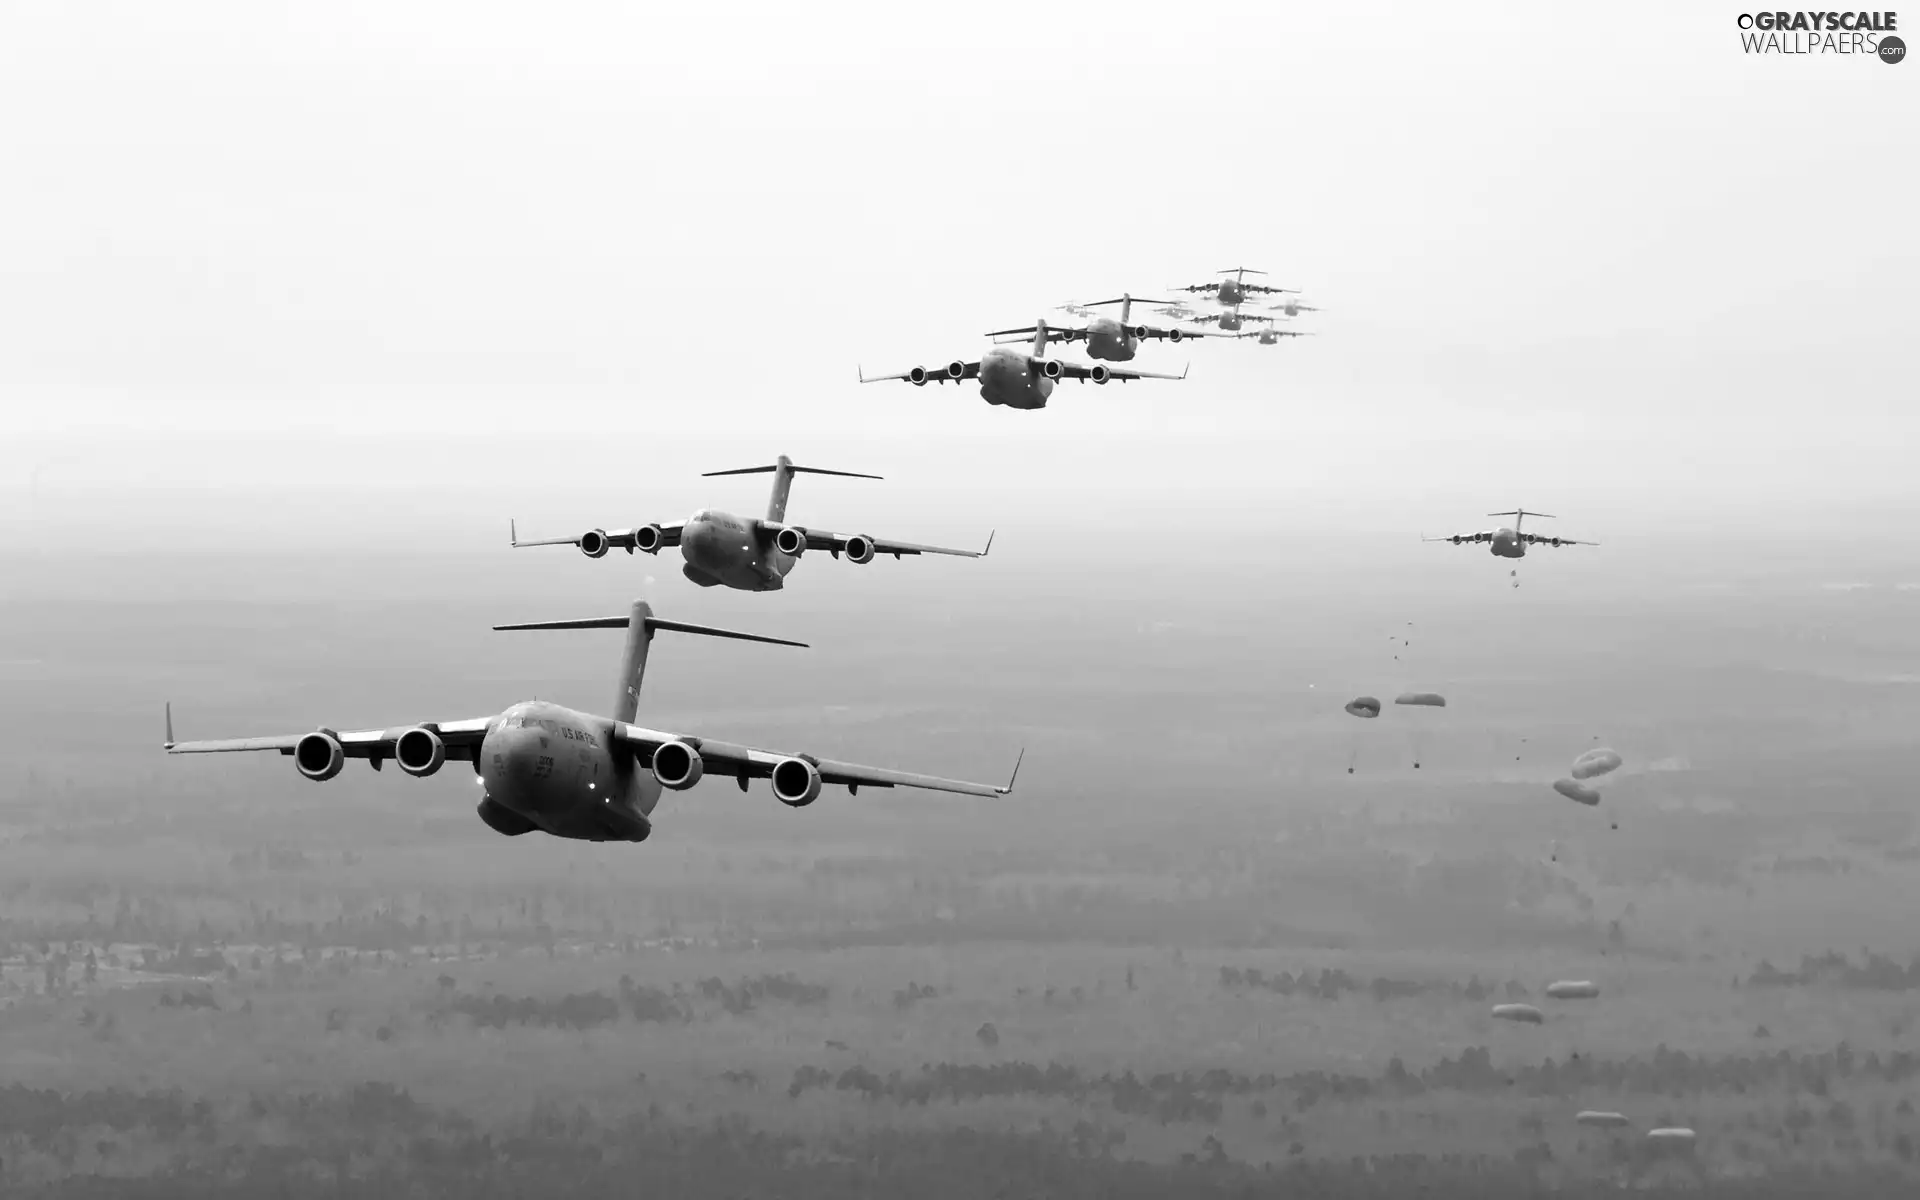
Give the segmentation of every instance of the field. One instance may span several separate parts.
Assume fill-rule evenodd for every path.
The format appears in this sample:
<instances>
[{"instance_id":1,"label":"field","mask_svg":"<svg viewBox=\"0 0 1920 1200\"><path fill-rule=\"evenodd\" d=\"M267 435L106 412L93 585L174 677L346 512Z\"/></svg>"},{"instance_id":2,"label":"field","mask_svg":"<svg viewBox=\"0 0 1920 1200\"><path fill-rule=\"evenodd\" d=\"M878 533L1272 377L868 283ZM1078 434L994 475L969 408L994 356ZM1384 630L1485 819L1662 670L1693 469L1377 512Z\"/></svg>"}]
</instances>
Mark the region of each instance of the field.
<instances>
[{"instance_id":1,"label":"field","mask_svg":"<svg viewBox=\"0 0 1920 1200\"><path fill-rule=\"evenodd\" d=\"M839 756L993 779L1027 746L1019 790L1002 800L830 794L805 812L719 786L668 799L642 847L499 838L476 820L463 766L426 781L356 769L318 788L275 757L168 761L157 751L165 699L184 738L485 714L533 693L591 707L609 687L615 635L490 635L491 621L581 613L585 563L494 578L468 558L305 564L282 556L119 556L24 572L3 601L8 779L0 809L0 1179L17 1195L514 1194L517 1185L611 1194L640 1176L671 1195L1269 1194L1287 1179L1320 1195L1383 1195L1416 1180L1442 1195L1577 1194L1627 1181L1780 1196L1838 1170L1852 1196L1920 1186L1920 969L1910 916L1920 885L1910 769L1914 592L1828 589L1789 576L1632 593L1593 579L1443 573L1439 589L1342 591L1364 561L1281 575L1226 596L1137 565L1090 583L1153 596L1150 614L1111 604L1083 613L1035 562L957 591L908 572L834 573L770 606L656 590L662 614L808 639L810 651L660 641L642 707L652 721ZM1578 750L1604 742L1628 759L1597 810L1566 804L1546 787ZM1449 707L1355 722L1339 704L1418 685L1446 692ZM1670 1124L1697 1131L1692 1154L1654 1154L1643 1133ZM1595 980L1598 1000L1547 1000L1555 979ZM1502 1001L1538 1004L1540 1026L1492 1019ZM1574 1123L1585 1109L1625 1113L1621 1134ZM624 580L597 573L600 607L620 612Z\"/></svg>"}]
</instances>

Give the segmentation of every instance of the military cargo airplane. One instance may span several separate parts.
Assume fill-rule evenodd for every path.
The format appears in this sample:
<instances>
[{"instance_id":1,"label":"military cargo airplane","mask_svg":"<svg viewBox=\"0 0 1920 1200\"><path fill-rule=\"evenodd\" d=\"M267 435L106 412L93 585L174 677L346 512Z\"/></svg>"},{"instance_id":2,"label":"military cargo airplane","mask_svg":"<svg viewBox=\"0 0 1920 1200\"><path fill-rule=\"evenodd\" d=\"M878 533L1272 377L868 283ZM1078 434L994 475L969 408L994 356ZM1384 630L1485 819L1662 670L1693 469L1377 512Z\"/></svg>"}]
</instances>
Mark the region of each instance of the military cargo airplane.
<instances>
[{"instance_id":1,"label":"military cargo airplane","mask_svg":"<svg viewBox=\"0 0 1920 1200\"><path fill-rule=\"evenodd\" d=\"M1298 289L1287 289L1246 282L1244 276L1248 274L1265 275L1262 271L1242 267L1222 270L1216 273L1231 277L1215 282L1196 285L1185 285L1176 289L1196 293L1213 293L1213 297L1223 306L1236 307L1253 294L1278 294L1292 292L1297 293Z\"/></svg>"},{"instance_id":2,"label":"military cargo airplane","mask_svg":"<svg viewBox=\"0 0 1920 1200\"><path fill-rule=\"evenodd\" d=\"M1049 336L1064 342L1086 340L1088 357L1110 361L1124 362L1133 360L1142 339L1164 339L1177 343L1184 339L1208 336L1205 331L1157 328L1130 324L1132 296L1124 295L1119 299L1091 302L1088 308L1119 303L1122 307L1119 318L1095 317L1086 328L1049 328ZM1038 326L991 332L986 336L996 339L1009 336L1030 337L1038 333ZM1161 303L1155 300L1141 303Z\"/></svg>"},{"instance_id":3,"label":"military cargo airplane","mask_svg":"<svg viewBox=\"0 0 1920 1200\"><path fill-rule=\"evenodd\" d=\"M849 789L905 787L979 796L1009 795L1016 778L1004 786L958 781L775 751L634 725L649 648L654 632L665 630L791 646L804 643L658 619L645 601L635 601L628 616L501 625L498 630L625 628L627 635L611 719L540 701L519 702L495 716L346 732L324 727L303 734L176 742L169 703L164 748L169 755L270 750L291 758L299 775L319 783L339 775L347 758L365 759L376 771L390 758L409 776L429 776L451 761L470 761L483 791L476 813L487 826L508 837L539 831L560 839L645 842L663 789L679 791L693 787L708 773L735 780L744 792L750 779L767 778L776 799L790 808L806 808L828 783Z\"/></svg>"},{"instance_id":4,"label":"military cargo airplane","mask_svg":"<svg viewBox=\"0 0 1920 1200\"><path fill-rule=\"evenodd\" d=\"M1289 317L1297 316L1301 312L1319 312L1317 307L1299 303L1291 298L1281 304L1270 306L1269 311L1278 311Z\"/></svg>"},{"instance_id":5,"label":"military cargo airplane","mask_svg":"<svg viewBox=\"0 0 1920 1200\"><path fill-rule=\"evenodd\" d=\"M1222 331L1229 332L1240 330L1245 322L1265 322L1271 324L1276 318L1243 312L1239 309L1230 309L1217 313L1194 318L1195 322L1201 324L1218 323Z\"/></svg>"},{"instance_id":6,"label":"military cargo airplane","mask_svg":"<svg viewBox=\"0 0 1920 1200\"><path fill-rule=\"evenodd\" d=\"M575 545L590 558L603 558L612 547L653 554L664 548L679 547L683 558L682 575L701 587L724 586L743 591L781 591L785 578L807 550L825 550L837 560L843 552L855 565L864 565L880 554L985 557L991 549L992 533L981 552L892 541L864 534L846 535L785 523L785 510L794 474L805 473L871 479L882 477L794 465L785 454L773 465L704 473L703 478L773 472L774 480L765 520L751 520L713 509L701 509L682 523L644 525L610 532L598 527L575 537L519 541L516 524L510 522L511 546Z\"/></svg>"},{"instance_id":7,"label":"military cargo airplane","mask_svg":"<svg viewBox=\"0 0 1920 1200\"><path fill-rule=\"evenodd\" d=\"M1186 371L1177 376L1108 366L1100 362L1089 366L1042 357L1051 332L1044 319L1036 322L1034 339L1026 353L1012 346L990 346L979 361L955 360L933 371L919 365L906 372L868 377L860 370L861 383L903 380L922 387L929 382L944 384L979 379L981 397L991 405L1027 410L1044 409L1058 379L1072 379L1104 385L1110 380L1128 382L1138 379L1185 379Z\"/></svg>"},{"instance_id":8,"label":"military cargo airplane","mask_svg":"<svg viewBox=\"0 0 1920 1200\"><path fill-rule=\"evenodd\" d=\"M1447 542L1454 545L1488 543L1491 555L1516 559L1525 557L1527 545L1547 545L1555 547L1566 545L1596 545L1600 543L1567 538L1523 532L1520 527L1525 517L1530 515L1538 518L1555 519L1552 514L1517 509L1506 512L1486 514L1490 516L1516 516L1513 527L1500 527L1493 530L1422 539L1431 542Z\"/></svg>"},{"instance_id":9,"label":"military cargo airplane","mask_svg":"<svg viewBox=\"0 0 1920 1200\"><path fill-rule=\"evenodd\" d=\"M1310 336L1312 331L1299 331L1278 329L1270 326L1260 331L1247 331L1237 334L1237 338L1258 338L1258 344L1265 345L1272 345L1278 343L1282 338L1291 337Z\"/></svg>"}]
</instances>

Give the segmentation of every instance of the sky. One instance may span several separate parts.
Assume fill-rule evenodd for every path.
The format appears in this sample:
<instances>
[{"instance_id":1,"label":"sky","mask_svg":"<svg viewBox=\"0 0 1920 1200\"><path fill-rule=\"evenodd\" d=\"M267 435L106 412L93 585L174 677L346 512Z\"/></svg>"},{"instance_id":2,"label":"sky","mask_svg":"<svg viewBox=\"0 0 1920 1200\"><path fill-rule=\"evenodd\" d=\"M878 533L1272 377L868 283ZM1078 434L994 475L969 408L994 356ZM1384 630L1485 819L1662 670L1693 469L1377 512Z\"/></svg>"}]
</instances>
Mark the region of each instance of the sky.
<instances>
[{"instance_id":1,"label":"sky","mask_svg":"<svg viewBox=\"0 0 1920 1200\"><path fill-rule=\"evenodd\" d=\"M511 517L547 533L679 518L708 503L758 514L762 488L697 475L774 458L889 477L862 494L805 482L795 496L906 522L877 532L916 540L1119 521L1159 535L1196 525L1331 536L1481 528L1485 512L1522 505L1559 514L1569 535L1718 542L1898 538L1920 514L1910 463L1920 168L1901 149L1920 117L1917 69L1854 58L1755 58L1740 53L1735 5L1295 5L637 6L614 3L20 3L0 14L0 259L0 400L11 450L0 458L0 548L41 550L87 542L217 546L266 537L318 546L494 545ZM986 330L1024 324L1059 302L1164 291L1242 264L1322 307L1288 343L1151 346L1136 365L1191 373L1186 381L1064 387L1046 411L991 409L970 389L858 384L857 374L979 356Z\"/></svg>"}]
</instances>

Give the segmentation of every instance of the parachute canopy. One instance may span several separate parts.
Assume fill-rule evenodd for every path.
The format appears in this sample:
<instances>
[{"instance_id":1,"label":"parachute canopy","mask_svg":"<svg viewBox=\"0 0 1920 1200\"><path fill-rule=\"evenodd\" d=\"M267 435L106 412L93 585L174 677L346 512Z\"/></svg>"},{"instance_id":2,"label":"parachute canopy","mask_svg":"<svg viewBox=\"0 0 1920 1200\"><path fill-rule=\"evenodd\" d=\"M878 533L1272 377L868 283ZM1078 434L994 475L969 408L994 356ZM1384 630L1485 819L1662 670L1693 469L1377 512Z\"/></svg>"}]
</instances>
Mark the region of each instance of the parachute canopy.
<instances>
[{"instance_id":1,"label":"parachute canopy","mask_svg":"<svg viewBox=\"0 0 1920 1200\"><path fill-rule=\"evenodd\" d=\"M1590 999L1599 997L1599 990L1597 985L1589 981L1558 981L1549 985L1546 991L1547 996L1553 999Z\"/></svg>"},{"instance_id":2,"label":"parachute canopy","mask_svg":"<svg viewBox=\"0 0 1920 1200\"><path fill-rule=\"evenodd\" d=\"M1378 716L1381 710L1381 705L1378 699L1370 696L1359 696L1345 705L1345 711L1351 715L1363 718L1374 718Z\"/></svg>"},{"instance_id":3,"label":"parachute canopy","mask_svg":"<svg viewBox=\"0 0 1920 1200\"><path fill-rule=\"evenodd\" d=\"M1583 784L1570 779L1562 778L1554 782L1553 789L1570 800L1589 806L1597 806L1600 800L1599 792Z\"/></svg>"},{"instance_id":4,"label":"parachute canopy","mask_svg":"<svg viewBox=\"0 0 1920 1200\"><path fill-rule=\"evenodd\" d=\"M1577 1124L1615 1128L1631 1125L1630 1120L1621 1113L1589 1110L1579 1112L1575 1119Z\"/></svg>"},{"instance_id":5,"label":"parachute canopy","mask_svg":"<svg viewBox=\"0 0 1920 1200\"><path fill-rule=\"evenodd\" d=\"M1574 780L1583 780L1607 774L1622 766L1621 755L1609 748L1596 748L1587 751L1578 757L1573 764L1570 772Z\"/></svg>"},{"instance_id":6,"label":"parachute canopy","mask_svg":"<svg viewBox=\"0 0 1920 1200\"><path fill-rule=\"evenodd\" d=\"M1493 1007L1491 1014L1493 1018L1527 1023L1540 1024L1544 1023L1544 1016L1539 1009L1527 1004L1501 1004Z\"/></svg>"},{"instance_id":7,"label":"parachute canopy","mask_svg":"<svg viewBox=\"0 0 1920 1200\"><path fill-rule=\"evenodd\" d=\"M1409 705L1446 707L1446 699L1438 693L1428 692L1409 692L1396 697L1395 703L1399 705Z\"/></svg>"}]
</instances>

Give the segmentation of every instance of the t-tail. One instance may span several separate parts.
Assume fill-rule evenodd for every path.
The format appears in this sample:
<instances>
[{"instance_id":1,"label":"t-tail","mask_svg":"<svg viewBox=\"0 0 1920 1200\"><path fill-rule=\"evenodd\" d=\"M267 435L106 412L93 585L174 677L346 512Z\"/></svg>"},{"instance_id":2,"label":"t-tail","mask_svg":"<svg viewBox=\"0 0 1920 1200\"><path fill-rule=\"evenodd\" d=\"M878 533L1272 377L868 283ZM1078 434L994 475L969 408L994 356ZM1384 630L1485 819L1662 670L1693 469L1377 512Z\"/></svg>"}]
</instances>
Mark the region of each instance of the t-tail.
<instances>
[{"instance_id":1,"label":"t-tail","mask_svg":"<svg viewBox=\"0 0 1920 1200\"><path fill-rule=\"evenodd\" d=\"M880 476L794 465L785 454L778 456L777 464L704 473L703 477L741 475L772 472L775 476L765 520L775 523L783 523L794 474L803 473L881 480Z\"/></svg>"},{"instance_id":2,"label":"t-tail","mask_svg":"<svg viewBox=\"0 0 1920 1200\"><path fill-rule=\"evenodd\" d=\"M627 637L620 664L619 683L620 689L612 716L617 722L632 722L636 715L650 644L654 632L663 630L806 648L806 643L656 618L646 600L635 600L628 616L509 624L492 627L499 631L524 630L626 628ZM169 742L171 733L169 712Z\"/></svg>"},{"instance_id":3,"label":"t-tail","mask_svg":"<svg viewBox=\"0 0 1920 1200\"><path fill-rule=\"evenodd\" d=\"M1044 319L1038 319L1036 324L1030 357L1037 359L1043 356L1048 342L1049 330Z\"/></svg>"},{"instance_id":4,"label":"t-tail","mask_svg":"<svg viewBox=\"0 0 1920 1200\"><path fill-rule=\"evenodd\" d=\"M1519 532L1523 521L1526 516L1533 516L1548 519L1557 519L1553 514L1549 514L1517 508L1506 512L1489 513L1488 516L1515 516L1514 532Z\"/></svg>"}]
</instances>

